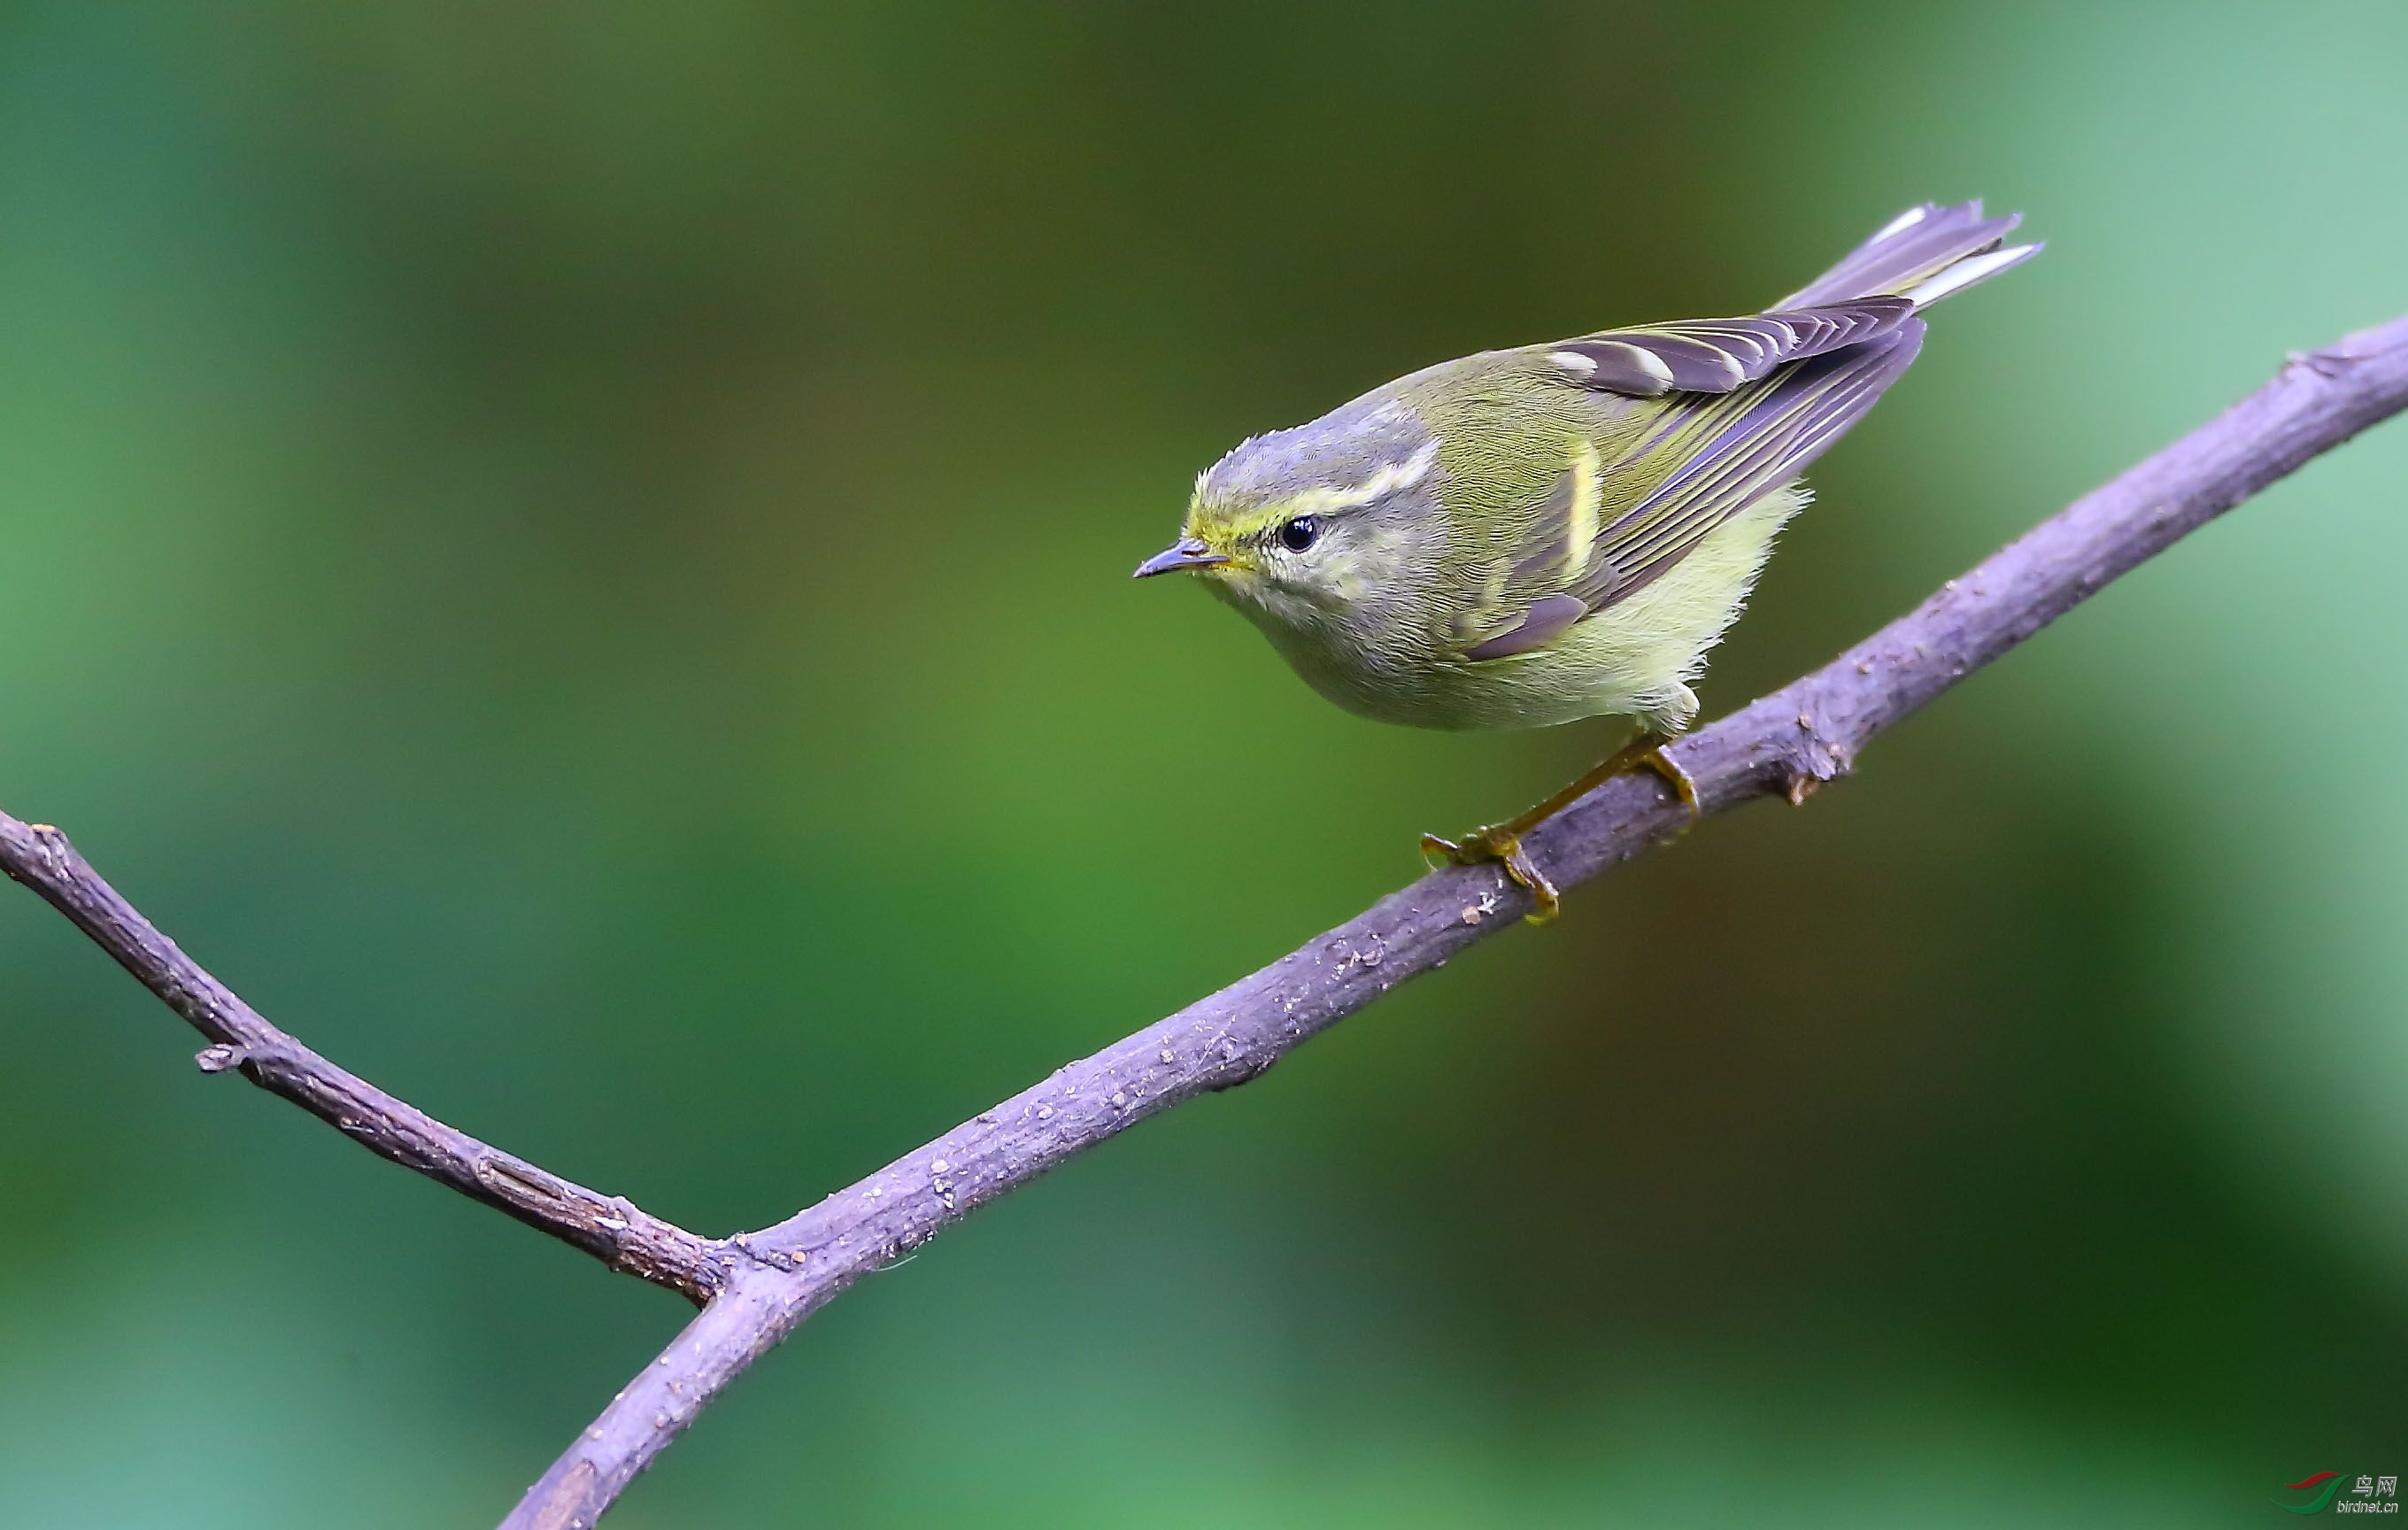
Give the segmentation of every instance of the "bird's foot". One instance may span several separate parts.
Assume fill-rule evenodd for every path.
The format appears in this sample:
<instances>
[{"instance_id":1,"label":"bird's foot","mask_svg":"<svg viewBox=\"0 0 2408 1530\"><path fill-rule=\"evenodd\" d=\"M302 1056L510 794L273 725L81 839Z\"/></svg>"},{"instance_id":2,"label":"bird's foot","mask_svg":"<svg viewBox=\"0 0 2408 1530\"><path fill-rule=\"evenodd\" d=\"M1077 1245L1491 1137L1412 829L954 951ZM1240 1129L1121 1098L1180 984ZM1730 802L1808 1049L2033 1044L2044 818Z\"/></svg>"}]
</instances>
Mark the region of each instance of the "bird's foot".
<instances>
[{"instance_id":1,"label":"bird's foot","mask_svg":"<svg viewBox=\"0 0 2408 1530\"><path fill-rule=\"evenodd\" d=\"M1643 766L1666 779L1687 808L1693 821L1703 815L1695 780L1664 751L1672 740L1659 732L1642 735L1551 798L1505 823L1480 828L1458 841L1426 834L1421 839L1424 857L1440 856L1457 865L1498 864L1512 880L1530 892L1535 905L1527 920L1540 925L1552 922L1560 911L1560 891L1534 864L1522 844L1523 836L1610 778Z\"/></svg>"},{"instance_id":2,"label":"bird's foot","mask_svg":"<svg viewBox=\"0 0 2408 1530\"><path fill-rule=\"evenodd\" d=\"M1636 763L1654 771L1670 784L1683 803L1689 810L1693 822L1703 817L1696 782L1693 778L1666 753L1664 747L1659 745L1639 756Z\"/></svg>"},{"instance_id":3,"label":"bird's foot","mask_svg":"<svg viewBox=\"0 0 2408 1530\"><path fill-rule=\"evenodd\" d=\"M1425 833L1419 844L1424 857L1441 856L1456 865L1498 864L1510 879L1531 893L1534 907L1526 919L1534 925L1551 922L1560 911L1560 895L1556 887L1533 862L1521 843L1521 836L1509 826L1486 826L1472 832L1457 841Z\"/></svg>"}]
</instances>

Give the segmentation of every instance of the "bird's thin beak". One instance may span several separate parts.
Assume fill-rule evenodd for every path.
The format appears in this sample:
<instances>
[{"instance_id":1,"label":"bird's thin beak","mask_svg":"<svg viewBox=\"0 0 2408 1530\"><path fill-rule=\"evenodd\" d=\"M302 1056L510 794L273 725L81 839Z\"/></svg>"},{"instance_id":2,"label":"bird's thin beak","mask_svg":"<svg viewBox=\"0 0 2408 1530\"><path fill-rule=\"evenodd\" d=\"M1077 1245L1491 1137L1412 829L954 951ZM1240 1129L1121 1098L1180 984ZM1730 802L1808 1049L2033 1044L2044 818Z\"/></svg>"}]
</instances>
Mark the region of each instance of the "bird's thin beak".
<instances>
[{"instance_id":1,"label":"bird's thin beak","mask_svg":"<svg viewBox=\"0 0 2408 1530\"><path fill-rule=\"evenodd\" d=\"M1198 569L1225 564L1230 561L1226 555L1212 552L1200 538L1190 536L1149 558L1137 566L1133 577L1142 579L1174 571Z\"/></svg>"}]
</instances>

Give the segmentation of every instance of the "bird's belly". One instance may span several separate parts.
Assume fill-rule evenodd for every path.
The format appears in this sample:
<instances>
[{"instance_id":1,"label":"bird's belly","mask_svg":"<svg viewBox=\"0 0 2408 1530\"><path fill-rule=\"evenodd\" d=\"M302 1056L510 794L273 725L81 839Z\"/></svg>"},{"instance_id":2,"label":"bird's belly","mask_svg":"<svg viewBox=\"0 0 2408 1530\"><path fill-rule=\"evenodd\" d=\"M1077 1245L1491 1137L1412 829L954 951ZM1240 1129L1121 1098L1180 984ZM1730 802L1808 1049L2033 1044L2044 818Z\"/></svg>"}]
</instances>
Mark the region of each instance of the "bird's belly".
<instances>
[{"instance_id":1,"label":"bird's belly","mask_svg":"<svg viewBox=\"0 0 2408 1530\"><path fill-rule=\"evenodd\" d=\"M1631 652L1587 643L1578 629L1546 650L1508 660L1471 663L1454 656L1386 664L1380 655L1351 661L1325 653L1288 655L1301 677L1325 697L1344 708L1373 720L1434 729L1508 729L1547 726L1601 715L1627 715L1648 709L1649 700L1678 682L1687 651Z\"/></svg>"}]
</instances>

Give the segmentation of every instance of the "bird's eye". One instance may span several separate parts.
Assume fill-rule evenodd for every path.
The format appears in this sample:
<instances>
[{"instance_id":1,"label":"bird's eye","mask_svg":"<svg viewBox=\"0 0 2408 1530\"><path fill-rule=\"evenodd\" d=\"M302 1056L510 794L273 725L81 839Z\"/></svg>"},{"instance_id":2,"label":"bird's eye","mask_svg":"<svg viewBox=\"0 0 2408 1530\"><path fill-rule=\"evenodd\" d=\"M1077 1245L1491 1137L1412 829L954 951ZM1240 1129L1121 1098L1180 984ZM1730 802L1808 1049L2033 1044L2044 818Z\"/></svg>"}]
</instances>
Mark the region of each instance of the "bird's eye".
<instances>
[{"instance_id":1,"label":"bird's eye","mask_svg":"<svg viewBox=\"0 0 2408 1530\"><path fill-rule=\"evenodd\" d=\"M1315 518L1308 515L1287 521L1279 528L1278 538L1283 548L1294 552L1301 552L1312 546L1318 536L1318 527Z\"/></svg>"}]
</instances>

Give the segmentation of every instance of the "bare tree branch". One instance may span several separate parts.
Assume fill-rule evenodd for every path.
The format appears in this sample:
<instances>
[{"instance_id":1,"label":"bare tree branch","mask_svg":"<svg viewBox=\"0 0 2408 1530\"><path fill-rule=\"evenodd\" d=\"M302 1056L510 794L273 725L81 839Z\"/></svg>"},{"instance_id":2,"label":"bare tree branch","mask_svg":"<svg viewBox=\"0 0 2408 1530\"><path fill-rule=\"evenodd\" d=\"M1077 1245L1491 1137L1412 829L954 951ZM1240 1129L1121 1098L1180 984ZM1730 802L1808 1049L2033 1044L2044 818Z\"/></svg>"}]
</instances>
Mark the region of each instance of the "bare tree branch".
<instances>
[{"instance_id":1,"label":"bare tree branch","mask_svg":"<svg viewBox=\"0 0 2408 1530\"><path fill-rule=\"evenodd\" d=\"M1527 912L1528 895L1489 865L1437 870L1232 986L1057 1073L794 1218L737 1240L792 1272L752 1266L614 1401L526 1495L503 1530L588 1526L727 1381L861 1276L891 1265L962 1217L1128 1127L1201 1094L1254 1079L1297 1045ZM1794 800L1847 772L1865 743L2174 540L2408 404L2408 317L2289 361L2272 381L2225 413L2042 523L1836 660L1673 746L1707 815L1775 793ZM1657 777L1642 771L1610 780L1534 832L1526 841L1549 877L1567 888L1684 829L1690 817Z\"/></svg>"},{"instance_id":2,"label":"bare tree branch","mask_svg":"<svg viewBox=\"0 0 2408 1530\"><path fill-rule=\"evenodd\" d=\"M387 1156L592 1252L613 1265L705 1302L704 1309L526 1494L504 1530L587 1527L723 1387L853 1280L896 1261L956 1220L1143 1119L1258 1076L1295 1046L1526 912L1528 896L1489 866L1440 868L1255 974L1057 1073L850 1188L772 1227L720 1241L703 1239L462 1135L339 1069L267 1022L188 959L92 872L57 831L0 816L0 870L34 888L208 1038L204 1070L236 1068ZM2172 542L2408 403L2408 317L2288 362L2272 382L2204 426L2050 519L1837 660L1673 746L1707 815L1775 793L1795 800L1845 773L1869 740ZM1559 886L1576 884L1687 826L1688 815L1653 775L1611 779L1527 836L1528 848Z\"/></svg>"},{"instance_id":3,"label":"bare tree branch","mask_svg":"<svg viewBox=\"0 0 2408 1530\"><path fill-rule=\"evenodd\" d=\"M680 1292L698 1303L707 1301L743 1255L654 1218L625 1201L581 1187L450 1127L329 1062L263 1018L188 957L99 877L55 827L26 824L0 811L0 872L36 891L209 1041L195 1059L204 1073L237 1068L253 1082L302 1107L370 1150L592 1253L612 1267Z\"/></svg>"}]
</instances>

